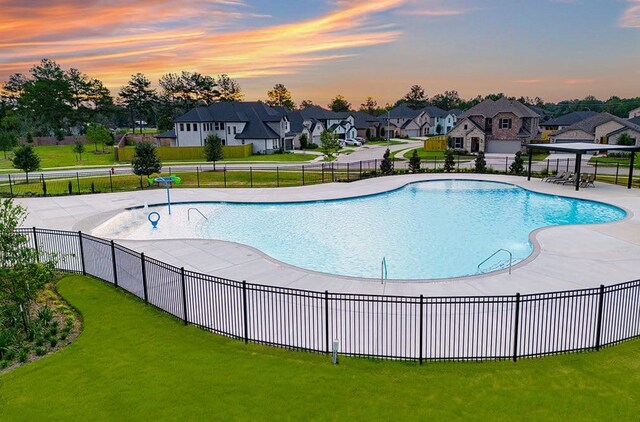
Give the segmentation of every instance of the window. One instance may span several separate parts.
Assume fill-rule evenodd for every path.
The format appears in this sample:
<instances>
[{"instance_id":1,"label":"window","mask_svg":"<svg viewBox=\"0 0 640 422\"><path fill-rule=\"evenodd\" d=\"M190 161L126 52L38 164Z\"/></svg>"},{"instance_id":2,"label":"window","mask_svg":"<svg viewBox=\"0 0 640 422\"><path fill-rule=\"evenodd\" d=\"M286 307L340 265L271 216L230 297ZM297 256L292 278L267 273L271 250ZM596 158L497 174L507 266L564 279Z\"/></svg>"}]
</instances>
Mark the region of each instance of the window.
<instances>
[{"instance_id":1,"label":"window","mask_svg":"<svg viewBox=\"0 0 640 422\"><path fill-rule=\"evenodd\" d=\"M180 131L184 131L185 130L184 125L183 123L180 123Z\"/></svg>"},{"instance_id":2,"label":"window","mask_svg":"<svg viewBox=\"0 0 640 422\"><path fill-rule=\"evenodd\" d=\"M454 137L453 140L453 145L455 149L463 149L464 147L464 138L460 137Z\"/></svg>"},{"instance_id":3,"label":"window","mask_svg":"<svg viewBox=\"0 0 640 422\"><path fill-rule=\"evenodd\" d=\"M224 123L222 122L215 122L214 124L214 128L216 131L220 131L224 130Z\"/></svg>"},{"instance_id":4,"label":"window","mask_svg":"<svg viewBox=\"0 0 640 422\"><path fill-rule=\"evenodd\" d=\"M233 134L235 135L237 132L237 127L233 126Z\"/></svg>"},{"instance_id":5,"label":"window","mask_svg":"<svg viewBox=\"0 0 640 422\"><path fill-rule=\"evenodd\" d=\"M190 131L191 130L190 127L190 123L186 123L185 125L186 127L186 131Z\"/></svg>"},{"instance_id":6,"label":"window","mask_svg":"<svg viewBox=\"0 0 640 422\"><path fill-rule=\"evenodd\" d=\"M512 119L500 119L499 121L499 125L500 129L511 129L512 127Z\"/></svg>"},{"instance_id":7,"label":"window","mask_svg":"<svg viewBox=\"0 0 640 422\"><path fill-rule=\"evenodd\" d=\"M231 134L231 127L230 126L226 128L229 130L227 130L228 134Z\"/></svg>"},{"instance_id":8,"label":"window","mask_svg":"<svg viewBox=\"0 0 640 422\"><path fill-rule=\"evenodd\" d=\"M487 117L485 126L486 130L488 130L492 129L492 118L488 118Z\"/></svg>"},{"instance_id":9,"label":"window","mask_svg":"<svg viewBox=\"0 0 640 422\"><path fill-rule=\"evenodd\" d=\"M466 123L464 126L464 130L467 130L468 129L468 125Z\"/></svg>"}]
</instances>

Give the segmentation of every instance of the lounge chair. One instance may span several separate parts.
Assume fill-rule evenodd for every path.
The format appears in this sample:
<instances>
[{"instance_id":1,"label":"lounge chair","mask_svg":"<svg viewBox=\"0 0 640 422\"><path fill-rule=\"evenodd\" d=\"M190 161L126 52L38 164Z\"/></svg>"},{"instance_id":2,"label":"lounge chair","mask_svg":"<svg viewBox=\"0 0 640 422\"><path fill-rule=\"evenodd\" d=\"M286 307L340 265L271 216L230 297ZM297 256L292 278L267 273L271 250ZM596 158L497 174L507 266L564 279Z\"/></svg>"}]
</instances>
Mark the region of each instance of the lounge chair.
<instances>
[{"instance_id":1,"label":"lounge chair","mask_svg":"<svg viewBox=\"0 0 640 422\"><path fill-rule=\"evenodd\" d=\"M576 175L572 174L567 179L561 182L557 182L564 185L571 184L575 184L576 182Z\"/></svg>"},{"instance_id":2,"label":"lounge chair","mask_svg":"<svg viewBox=\"0 0 640 422\"><path fill-rule=\"evenodd\" d=\"M566 173L563 173L562 177L555 179L550 182L554 183L563 183L573 178L573 175L574 174L565 172Z\"/></svg>"},{"instance_id":3,"label":"lounge chair","mask_svg":"<svg viewBox=\"0 0 640 422\"><path fill-rule=\"evenodd\" d=\"M586 179L581 183L581 187L585 187L586 188L590 186L593 187L595 187L595 174L588 174Z\"/></svg>"},{"instance_id":4,"label":"lounge chair","mask_svg":"<svg viewBox=\"0 0 640 422\"><path fill-rule=\"evenodd\" d=\"M567 172L563 172L562 174L558 174L551 176L546 177L541 180L547 182L552 182L556 180L560 179L567 176Z\"/></svg>"}]
</instances>

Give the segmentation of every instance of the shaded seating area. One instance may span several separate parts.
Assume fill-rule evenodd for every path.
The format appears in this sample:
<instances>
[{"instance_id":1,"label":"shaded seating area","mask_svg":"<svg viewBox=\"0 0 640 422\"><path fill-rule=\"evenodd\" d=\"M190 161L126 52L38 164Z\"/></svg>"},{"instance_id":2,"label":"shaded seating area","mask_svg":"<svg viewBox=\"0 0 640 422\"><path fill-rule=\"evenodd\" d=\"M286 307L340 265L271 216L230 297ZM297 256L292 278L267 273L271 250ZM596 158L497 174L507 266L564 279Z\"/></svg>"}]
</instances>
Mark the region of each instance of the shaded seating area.
<instances>
[{"instance_id":1,"label":"shaded seating area","mask_svg":"<svg viewBox=\"0 0 640 422\"><path fill-rule=\"evenodd\" d=\"M560 177L545 177L543 181L566 184L573 184L577 192L581 187L595 187L595 175L591 174L581 175L582 155L598 151L605 151L630 152L630 160L627 189L631 189L633 177L635 158L635 153L640 151L640 146L631 146L582 142L576 142L574 143L529 144L525 145L527 149L529 159L528 164L528 175L527 180L531 180L532 154L532 149L553 151L576 154L575 168L573 173L564 172Z\"/></svg>"}]
</instances>

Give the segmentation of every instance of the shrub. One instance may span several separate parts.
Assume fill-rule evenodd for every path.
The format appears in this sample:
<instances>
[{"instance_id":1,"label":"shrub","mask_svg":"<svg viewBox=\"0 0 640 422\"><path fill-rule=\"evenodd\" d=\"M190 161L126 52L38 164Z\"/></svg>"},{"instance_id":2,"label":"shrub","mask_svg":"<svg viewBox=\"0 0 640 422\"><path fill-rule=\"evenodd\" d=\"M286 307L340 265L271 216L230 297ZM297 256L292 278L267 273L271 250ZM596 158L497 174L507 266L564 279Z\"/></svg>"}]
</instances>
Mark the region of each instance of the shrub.
<instances>
[{"instance_id":1,"label":"shrub","mask_svg":"<svg viewBox=\"0 0 640 422\"><path fill-rule=\"evenodd\" d=\"M480 173L486 173L487 171L485 156L484 152L478 152L477 156L475 160L475 172Z\"/></svg>"},{"instance_id":2,"label":"shrub","mask_svg":"<svg viewBox=\"0 0 640 422\"><path fill-rule=\"evenodd\" d=\"M417 173L420 169L421 164L421 160L417 152L417 149L414 149L411 157L409 160L409 168L412 173Z\"/></svg>"},{"instance_id":3,"label":"shrub","mask_svg":"<svg viewBox=\"0 0 640 422\"><path fill-rule=\"evenodd\" d=\"M68 190L69 194L72 194L73 192L73 186L71 181L68 181Z\"/></svg>"},{"instance_id":4,"label":"shrub","mask_svg":"<svg viewBox=\"0 0 640 422\"><path fill-rule=\"evenodd\" d=\"M0 360L0 369L4 369L8 367L10 362L9 360L3 359L4 360Z\"/></svg>"},{"instance_id":5,"label":"shrub","mask_svg":"<svg viewBox=\"0 0 640 422\"><path fill-rule=\"evenodd\" d=\"M509 168L509 173L511 174L520 175L524 173L524 161L522 157L522 152L518 150L515 155L514 161L512 163Z\"/></svg>"},{"instance_id":6,"label":"shrub","mask_svg":"<svg viewBox=\"0 0 640 422\"><path fill-rule=\"evenodd\" d=\"M53 311L47 306L43 306L38 310L37 317L39 321L42 325L47 326L53 321Z\"/></svg>"},{"instance_id":7,"label":"shrub","mask_svg":"<svg viewBox=\"0 0 640 422\"><path fill-rule=\"evenodd\" d=\"M387 148L383 156L383 160L381 161L380 168L380 172L384 175L388 175L392 173L393 169L393 165L392 161L390 157L390 152L389 148Z\"/></svg>"},{"instance_id":8,"label":"shrub","mask_svg":"<svg viewBox=\"0 0 640 422\"><path fill-rule=\"evenodd\" d=\"M67 339L69 333L67 332L69 331L63 330L59 337L61 341L62 340L63 341Z\"/></svg>"},{"instance_id":9,"label":"shrub","mask_svg":"<svg viewBox=\"0 0 640 422\"><path fill-rule=\"evenodd\" d=\"M27 348L23 347L18 352L18 360L23 363L27 361L29 354L29 352Z\"/></svg>"},{"instance_id":10,"label":"shrub","mask_svg":"<svg viewBox=\"0 0 640 422\"><path fill-rule=\"evenodd\" d=\"M453 171L455 167L455 162L454 155L452 150L448 149L445 154L444 169L444 171L448 173Z\"/></svg>"},{"instance_id":11,"label":"shrub","mask_svg":"<svg viewBox=\"0 0 640 422\"><path fill-rule=\"evenodd\" d=\"M46 349L42 347L35 347L35 349L34 349L37 356L44 356L42 355L46 354Z\"/></svg>"},{"instance_id":12,"label":"shrub","mask_svg":"<svg viewBox=\"0 0 640 422\"><path fill-rule=\"evenodd\" d=\"M308 143L306 148L309 149L314 150L318 148L319 146L317 144L313 143Z\"/></svg>"},{"instance_id":13,"label":"shrub","mask_svg":"<svg viewBox=\"0 0 640 422\"><path fill-rule=\"evenodd\" d=\"M35 346L38 347L42 347L44 344L44 339L41 337L37 337L35 340Z\"/></svg>"},{"instance_id":14,"label":"shrub","mask_svg":"<svg viewBox=\"0 0 640 422\"><path fill-rule=\"evenodd\" d=\"M48 339L48 341L50 345L52 348L56 347L57 343L58 343L58 339L54 336L50 336Z\"/></svg>"},{"instance_id":15,"label":"shrub","mask_svg":"<svg viewBox=\"0 0 640 422\"><path fill-rule=\"evenodd\" d=\"M300 148L303 149L307 149L309 144L308 139L308 137L306 133L302 133L299 139L300 143Z\"/></svg>"}]
</instances>

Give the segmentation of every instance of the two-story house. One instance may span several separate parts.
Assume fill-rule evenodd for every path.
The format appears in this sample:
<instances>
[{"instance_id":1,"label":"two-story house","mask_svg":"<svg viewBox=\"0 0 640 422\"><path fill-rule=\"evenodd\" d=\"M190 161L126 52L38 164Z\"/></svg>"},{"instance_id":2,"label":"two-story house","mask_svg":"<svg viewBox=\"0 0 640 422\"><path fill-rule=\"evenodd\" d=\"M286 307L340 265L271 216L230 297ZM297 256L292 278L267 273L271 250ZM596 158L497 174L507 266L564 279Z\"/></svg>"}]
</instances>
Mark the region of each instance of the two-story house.
<instances>
[{"instance_id":1,"label":"two-story house","mask_svg":"<svg viewBox=\"0 0 640 422\"><path fill-rule=\"evenodd\" d=\"M606 113L601 113L552 133L549 137L552 143L587 142L609 144L616 144L619 137L625 133L635 140L636 146L640 140L640 126L628 120Z\"/></svg>"},{"instance_id":2,"label":"two-story house","mask_svg":"<svg viewBox=\"0 0 640 422\"><path fill-rule=\"evenodd\" d=\"M318 106L311 106L301 110L286 112L284 115L290 123L290 127L286 137L292 139L292 146L296 148L300 146L299 139L302 134L306 134L309 142L320 145L320 136L323 131L328 130L334 132L339 139L355 138L358 134L358 130L355 125L356 118L350 113L339 113L328 110Z\"/></svg>"},{"instance_id":3,"label":"two-story house","mask_svg":"<svg viewBox=\"0 0 640 422\"><path fill-rule=\"evenodd\" d=\"M563 129L579 122L585 120L598 114L597 112L591 111L575 111L540 123L541 135L541 139L548 139L550 134L555 131Z\"/></svg>"},{"instance_id":4,"label":"two-story house","mask_svg":"<svg viewBox=\"0 0 640 422\"><path fill-rule=\"evenodd\" d=\"M206 107L197 107L174 120L175 146L203 146L208 134L216 134L222 139L223 145L238 145L253 144L253 154L268 154L280 149L289 149L285 143L286 135L289 130L289 123L288 118L264 103L259 102L219 102Z\"/></svg>"},{"instance_id":5,"label":"two-story house","mask_svg":"<svg viewBox=\"0 0 640 422\"><path fill-rule=\"evenodd\" d=\"M463 111L458 109L454 109L447 111L438 107L430 106L421 109L424 113L422 120L428 124L422 126L426 130L423 130L422 136L435 135L446 135L455 127L459 115L463 113Z\"/></svg>"},{"instance_id":6,"label":"two-story house","mask_svg":"<svg viewBox=\"0 0 640 422\"><path fill-rule=\"evenodd\" d=\"M412 109L405 105L400 105L390 110L379 117L379 125L385 129L385 134L389 134L390 137L405 136L410 137L425 136L432 130L425 115L424 111Z\"/></svg>"},{"instance_id":7,"label":"two-story house","mask_svg":"<svg viewBox=\"0 0 640 422\"><path fill-rule=\"evenodd\" d=\"M501 153L515 153L521 149L522 144L537 139L540 115L518 101L502 98L496 101L487 99L461 114L456 125L449 134L453 148L462 149L472 152Z\"/></svg>"}]
</instances>

